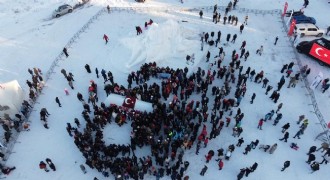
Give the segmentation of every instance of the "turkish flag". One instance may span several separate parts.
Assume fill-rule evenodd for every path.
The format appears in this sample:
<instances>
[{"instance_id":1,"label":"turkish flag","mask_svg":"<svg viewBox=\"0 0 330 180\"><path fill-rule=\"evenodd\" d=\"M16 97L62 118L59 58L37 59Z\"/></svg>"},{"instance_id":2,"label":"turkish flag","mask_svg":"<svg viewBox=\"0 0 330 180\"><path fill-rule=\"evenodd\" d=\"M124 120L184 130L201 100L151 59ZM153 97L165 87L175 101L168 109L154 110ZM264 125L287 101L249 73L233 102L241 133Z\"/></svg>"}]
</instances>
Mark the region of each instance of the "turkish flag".
<instances>
[{"instance_id":1,"label":"turkish flag","mask_svg":"<svg viewBox=\"0 0 330 180\"><path fill-rule=\"evenodd\" d=\"M329 65L330 65L330 50L316 43L313 43L313 45L309 53L309 54L325 63Z\"/></svg>"},{"instance_id":2,"label":"turkish flag","mask_svg":"<svg viewBox=\"0 0 330 180\"><path fill-rule=\"evenodd\" d=\"M288 6L288 4L289 3L285 2L284 10L282 16L284 16L286 14Z\"/></svg>"},{"instance_id":3,"label":"turkish flag","mask_svg":"<svg viewBox=\"0 0 330 180\"><path fill-rule=\"evenodd\" d=\"M294 18L291 23L289 31L288 30L288 34L290 37L293 33L296 22L296 21Z\"/></svg>"},{"instance_id":4,"label":"turkish flag","mask_svg":"<svg viewBox=\"0 0 330 180\"><path fill-rule=\"evenodd\" d=\"M124 101L122 106L128 108L132 108L133 110L136 102L136 98L135 97L127 96L124 100Z\"/></svg>"}]
</instances>

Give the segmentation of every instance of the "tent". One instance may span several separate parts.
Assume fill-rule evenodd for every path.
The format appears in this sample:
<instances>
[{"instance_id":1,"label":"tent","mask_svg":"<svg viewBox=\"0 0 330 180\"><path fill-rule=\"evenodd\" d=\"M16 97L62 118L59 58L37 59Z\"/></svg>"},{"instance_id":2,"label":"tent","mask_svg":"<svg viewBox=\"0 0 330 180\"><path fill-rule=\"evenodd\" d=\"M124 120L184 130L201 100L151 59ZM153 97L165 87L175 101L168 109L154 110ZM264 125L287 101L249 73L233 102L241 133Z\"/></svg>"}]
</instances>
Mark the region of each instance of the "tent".
<instances>
[{"instance_id":1,"label":"tent","mask_svg":"<svg viewBox=\"0 0 330 180\"><path fill-rule=\"evenodd\" d=\"M20 111L21 105L24 99L24 94L22 89L19 84L17 80L14 80L9 82L0 84L0 116L1 118L4 117L4 114L8 114L11 118L12 117L17 113Z\"/></svg>"}]
</instances>

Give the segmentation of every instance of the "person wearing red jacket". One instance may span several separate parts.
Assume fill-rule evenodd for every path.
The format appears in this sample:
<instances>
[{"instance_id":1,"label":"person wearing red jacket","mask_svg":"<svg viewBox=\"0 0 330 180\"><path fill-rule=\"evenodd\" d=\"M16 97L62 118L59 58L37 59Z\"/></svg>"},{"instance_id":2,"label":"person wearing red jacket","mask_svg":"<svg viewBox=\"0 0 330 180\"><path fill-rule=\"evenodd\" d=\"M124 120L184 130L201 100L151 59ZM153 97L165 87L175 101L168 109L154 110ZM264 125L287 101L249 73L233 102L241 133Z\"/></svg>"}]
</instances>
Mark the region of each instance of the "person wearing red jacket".
<instances>
[{"instance_id":1,"label":"person wearing red jacket","mask_svg":"<svg viewBox=\"0 0 330 180\"><path fill-rule=\"evenodd\" d=\"M219 170L223 170L222 169L224 165L223 161L220 159L218 164L219 168Z\"/></svg>"},{"instance_id":2,"label":"person wearing red jacket","mask_svg":"<svg viewBox=\"0 0 330 180\"><path fill-rule=\"evenodd\" d=\"M49 171L47 168L46 162L45 164L43 161L40 161L39 166L40 169L44 169L46 172L50 172Z\"/></svg>"},{"instance_id":3,"label":"person wearing red jacket","mask_svg":"<svg viewBox=\"0 0 330 180\"><path fill-rule=\"evenodd\" d=\"M207 163L211 160L214 155L214 151L212 150L211 149L205 157L206 159L206 163Z\"/></svg>"},{"instance_id":4,"label":"person wearing red jacket","mask_svg":"<svg viewBox=\"0 0 330 180\"><path fill-rule=\"evenodd\" d=\"M106 44L108 43L109 39L107 35L105 34L104 33L103 39L105 40Z\"/></svg>"},{"instance_id":5,"label":"person wearing red jacket","mask_svg":"<svg viewBox=\"0 0 330 180\"><path fill-rule=\"evenodd\" d=\"M209 138L207 138L209 137L205 138L204 143L204 148L206 148L208 143Z\"/></svg>"},{"instance_id":6,"label":"person wearing red jacket","mask_svg":"<svg viewBox=\"0 0 330 180\"><path fill-rule=\"evenodd\" d=\"M258 125L257 129L258 128L260 130L262 130L263 121L265 120L261 119L260 118Z\"/></svg>"},{"instance_id":7,"label":"person wearing red jacket","mask_svg":"<svg viewBox=\"0 0 330 180\"><path fill-rule=\"evenodd\" d=\"M6 175L9 175L11 171L15 170L16 169L15 165L14 167L9 168L11 167L3 167L1 168L1 172Z\"/></svg>"},{"instance_id":8,"label":"person wearing red jacket","mask_svg":"<svg viewBox=\"0 0 330 180\"><path fill-rule=\"evenodd\" d=\"M232 118L226 117L226 127L228 127L230 123L231 119Z\"/></svg>"},{"instance_id":9,"label":"person wearing red jacket","mask_svg":"<svg viewBox=\"0 0 330 180\"><path fill-rule=\"evenodd\" d=\"M205 155L206 159L206 163L207 163L212 159L212 155L209 153L206 157Z\"/></svg>"}]
</instances>

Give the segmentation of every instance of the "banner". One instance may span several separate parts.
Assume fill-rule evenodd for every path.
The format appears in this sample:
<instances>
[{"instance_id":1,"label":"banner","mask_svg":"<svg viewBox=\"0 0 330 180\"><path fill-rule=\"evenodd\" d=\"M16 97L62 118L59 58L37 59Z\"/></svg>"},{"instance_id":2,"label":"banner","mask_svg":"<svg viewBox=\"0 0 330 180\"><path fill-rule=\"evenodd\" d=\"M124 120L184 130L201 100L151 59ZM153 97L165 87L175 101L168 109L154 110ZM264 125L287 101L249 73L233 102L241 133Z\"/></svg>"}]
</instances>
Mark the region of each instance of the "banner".
<instances>
[{"instance_id":1,"label":"banner","mask_svg":"<svg viewBox=\"0 0 330 180\"><path fill-rule=\"evenodd\" d=\"M311 85L310 86L311 89L313 90L317 89L316 88L321 82L323 78L323 74L324 73L320 72L319 73L315 78Z\"/></svg>"},{"instance_id":2,"label":"banner","mask_svg":"<svg viewBox=\"0 0 330 180\"><path fill-rule=\"evenodd\" d=\"M125 98L122 106L128 108L134 109L135 104L136 100L136 98L134 97L128 96L130 97L127 97Z\"/></svg>"},{"instance_id":3,"label":"banner","mask_svg":"<svg viewBox=\"0 0 330 180\"><path fill-rule=\"evenodd\" d=\"M297 21L293 19L291 23L289 31L288 30L288 35L291 36L292 36L296 22Z\"/></svg>"},{"instance_id":4,"label":"banner","mask_svg":"<svg viewBox=\"0 0 330 180\"><path fill-rule=\"evenodd\" d=\"M284 8L282 16L285 16L286 12L287 12L288 4L289 3L285 2Z\"/></svg>"},{"instance_id":5,"label":"banner","mask_svg":"<svg viewBox=\"0 0 330 180\"><path fill-rule=\"evenodd\" d=\"M309 53L312 56L316 58L329 65L330 65L330 50L329 50L326 48L316 43L313 43L313 45Z\"/></svg>"},{"instance_id":6,"label":"banner","mask_svg":"<svg viewBox=\"0 0 330 180\"><path fill-rule=\"evenodd\" d=\"M104 100L104 105L105 103L107 107L108 106L113 104L117 106L123 107L124 101L125 99L126 101L126 97L124 96L112 93ZM135 105L134 106L134 110L136 111L145 112L143 111L149 112L153 112L153 107L151 103L139 100L140 99L136 99ZM129 100L128 101L129 103Z\"/></svg>"}]
</instances>

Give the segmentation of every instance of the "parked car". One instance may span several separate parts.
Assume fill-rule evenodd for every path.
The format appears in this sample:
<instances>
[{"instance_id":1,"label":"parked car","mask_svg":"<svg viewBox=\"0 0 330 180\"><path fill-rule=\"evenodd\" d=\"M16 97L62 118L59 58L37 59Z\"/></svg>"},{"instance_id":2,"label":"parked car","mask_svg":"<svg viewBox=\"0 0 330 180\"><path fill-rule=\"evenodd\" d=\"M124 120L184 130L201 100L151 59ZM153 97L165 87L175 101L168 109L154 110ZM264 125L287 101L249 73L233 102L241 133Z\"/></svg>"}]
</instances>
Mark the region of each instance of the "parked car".
<instances>
[{"instance_id":1,"label":"parked car","mask_svg":"<svg viewBox=\"0 0 330 180\"><path fill-rule=\"evenodd\" d=\"M304 14L304 12L302 11L297 11L296 11L292 10L288 11L285 13L286 17L290 17L292 12L293 11L292 17L293 16L299 16Z\"/></svg>"},{"instance_id":2,"label":"parked car","mask_svg":"<svg viewBox=\"0 0 330 180\"><path fill-rule=\"evenodd\" d=\"M323 64L330 66L330 41L324 38L319 38L321 39L317 39L310 41L303 41L299 43L296 47L297 51L300 53L306 54L306 55L310 56L319 61Z\"/></svg>"},{"instance_id":3,"label":"parked car","mask_svg":"<svg viewBox=\"0 0 330 180\"><path fill-rule=\"evenodd\" d=\"M319 29L316 25L312 24L303 23L301 24L296 24L294 28L295 33L299 34L302 36L300 37L307 36L315 36L319 37L324 36L322 35L326 32L322 29Z\"/></svg>"},{"instance_id":4,"label":"parked car","mask_svg":"<svg viewBox=\"0 0 330 180\"><path fill-rule=\"evenodd\" d=\"M59 6L53 13L53 17L56 17L57 18L65 14L70 13L73 11L73 7L67 4L66 4Z\"/></svg>"},{"instance_id":5,"label":"parked car","mask_svg":"<svg viewBox=\"0 0 330 180\"><path fill-rule=\"evenodd\" d=\"M307 23L316 25L314 24L316 24L316 20L312 17L309 17L304 15L300 15L298 16L294 16L293 15L292 20L296 20L296 24Z\"/></svg>"}]
</instances>

